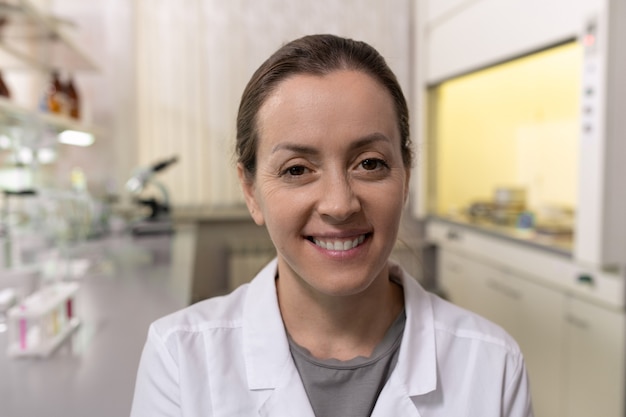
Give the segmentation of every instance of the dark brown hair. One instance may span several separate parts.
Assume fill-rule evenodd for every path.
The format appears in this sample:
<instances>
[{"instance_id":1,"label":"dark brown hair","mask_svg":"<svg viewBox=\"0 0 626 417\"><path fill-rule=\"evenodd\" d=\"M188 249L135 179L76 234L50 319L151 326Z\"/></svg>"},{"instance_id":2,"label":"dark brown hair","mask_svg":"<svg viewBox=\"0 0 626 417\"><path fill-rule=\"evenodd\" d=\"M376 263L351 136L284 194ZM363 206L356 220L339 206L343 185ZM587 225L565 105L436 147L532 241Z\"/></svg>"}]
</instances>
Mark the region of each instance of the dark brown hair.
<instances>
[{"instance_id":1,"label":"dark brown hair","mask_svg":"<svg viewBox=\"0 0 626 417\"><path fill-rule=\"evenodd\" d=\"M331 35L311 35L297 39L282 46L257 69L248 83L242 95L237 120L236 152L238 161L243 165L246 176L250 179L255 178L258 134L256 118L261 107L280 82L296 74L324 75L341 69L361 71L371 76L385 87L393 98L398 121L404 167L411 167L413 159L409 129L409 115L406 100L396 77L380 54L371 46L363 42Z\"/></svg>"}]
</instances>

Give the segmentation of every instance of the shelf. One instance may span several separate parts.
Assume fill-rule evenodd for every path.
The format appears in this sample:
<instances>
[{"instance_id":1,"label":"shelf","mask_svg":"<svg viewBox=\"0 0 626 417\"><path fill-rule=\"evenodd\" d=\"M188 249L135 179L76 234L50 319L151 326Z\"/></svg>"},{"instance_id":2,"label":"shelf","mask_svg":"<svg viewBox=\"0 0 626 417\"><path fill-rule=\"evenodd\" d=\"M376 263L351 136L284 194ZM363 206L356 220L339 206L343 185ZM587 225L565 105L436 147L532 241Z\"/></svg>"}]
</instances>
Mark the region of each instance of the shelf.
<instances>
[{"instance_id":1,"label":"shelf","mask_svg":"<svg viewBox=\"0 0 626 417\"><path fill-rule=\"evenodd\" d=\"M5 98L0 97L0 127L4 126L24 128L26 126L42 130L48 130L54 133L59 133L66 130L72 130L97 135L96 129L86 125L77 120L61 115L30 110L17 105L13 103Z\"/></svg>"},{"instance_id":2,"label":"shelf","mask_svg":"<svg viewBox=\"0 0 626 417\"><path fill-rule=\"evenodd\" d=\"M54 69L64 69L74 71L98 71L98 66L63 32L63 27L74 26L71 22L52 16L44 15L27 0L0 0L0 67L4 69L37 69L45 72L49 72Z\"/></svg>"}]
</instances>

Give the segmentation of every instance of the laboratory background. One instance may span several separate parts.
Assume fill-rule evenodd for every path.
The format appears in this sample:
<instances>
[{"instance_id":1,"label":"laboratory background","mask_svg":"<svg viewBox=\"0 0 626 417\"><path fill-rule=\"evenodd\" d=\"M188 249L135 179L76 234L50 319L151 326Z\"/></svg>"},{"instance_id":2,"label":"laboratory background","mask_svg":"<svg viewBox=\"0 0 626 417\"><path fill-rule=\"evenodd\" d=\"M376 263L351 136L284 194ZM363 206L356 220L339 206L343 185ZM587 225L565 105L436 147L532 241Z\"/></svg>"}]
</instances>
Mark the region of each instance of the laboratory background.
<instances>
[{"instance_id":1,"label":"laboratory background","mask_svg":"<svg viewBox=\"0 0 626 417\"><path fill-rule=\"evenodd\" d=\"M226 293L247 281L276 254L265 231L251 222L238 185L233 156L237 106L246 81L265 58L286 41L311 33L331 33L366 41L380 51L398 77L409 101L416 156L411 193L393 257L410 271L425 288L504 327L518 342L526 358L536 417L626 417L625 307L626 303L626 117L626 3L622 0L88 0L0 0L0 417L76 416L113 417L129 415L137 366L150 322L199 300Z\"/></svg>"}]
</instances>

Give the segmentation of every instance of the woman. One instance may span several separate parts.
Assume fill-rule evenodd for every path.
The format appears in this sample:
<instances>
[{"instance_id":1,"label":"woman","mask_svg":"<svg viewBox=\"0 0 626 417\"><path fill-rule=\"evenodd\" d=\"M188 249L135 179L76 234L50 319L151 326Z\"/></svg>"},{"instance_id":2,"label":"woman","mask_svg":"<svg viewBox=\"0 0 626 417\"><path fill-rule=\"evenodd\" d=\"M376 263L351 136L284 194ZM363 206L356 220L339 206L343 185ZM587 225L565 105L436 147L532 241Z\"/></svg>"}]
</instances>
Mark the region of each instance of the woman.
<instances>
[{"instance_id":1,"label":"woman","mask_svg":"<svg viewBox=\"0 0 626 417\"><path fill-rule=\"evenodd\" d=\"M526 417L532 414L523 358L515 342L499 328L424 291L415 280L389 261L407 196L412 159L406 102L396 79L382 57L368 44L329 35L304 36L282 47L256 71L242 95L237 124L238 172L249 211L256 224L266 226L278 254L252 281L227 296L203 301L155 322L150 329L138 373L132 416L431 416Z\"/></svg>"}]
</instances>

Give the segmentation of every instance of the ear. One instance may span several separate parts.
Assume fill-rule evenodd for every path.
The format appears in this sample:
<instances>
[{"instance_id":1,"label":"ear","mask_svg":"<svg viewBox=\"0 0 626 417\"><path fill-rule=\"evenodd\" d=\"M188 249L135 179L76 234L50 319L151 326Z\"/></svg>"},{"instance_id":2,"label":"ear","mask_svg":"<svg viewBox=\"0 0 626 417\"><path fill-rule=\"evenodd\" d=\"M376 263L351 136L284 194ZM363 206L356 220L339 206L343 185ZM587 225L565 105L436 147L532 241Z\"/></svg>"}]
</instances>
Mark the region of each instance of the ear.
<instances>
[{"instance_id":1,"label":"ear","mask_svg":"<svg viewBox=\"0 0 626 417\"><path fill-rule=\"evenodd\" d=\"M242 164L238 162L237 167L237 171L239 180L244 196L247 207L255 223L260 226L265 224L263 214L257 201L255 184L254 180L248 177Z\"/></svg>"}]
</instances>

